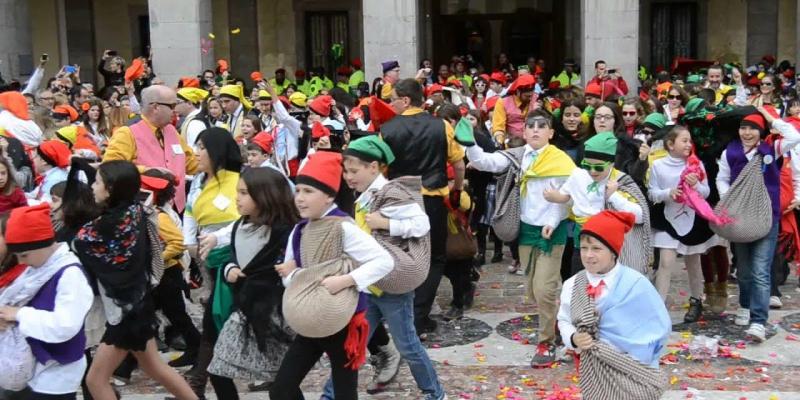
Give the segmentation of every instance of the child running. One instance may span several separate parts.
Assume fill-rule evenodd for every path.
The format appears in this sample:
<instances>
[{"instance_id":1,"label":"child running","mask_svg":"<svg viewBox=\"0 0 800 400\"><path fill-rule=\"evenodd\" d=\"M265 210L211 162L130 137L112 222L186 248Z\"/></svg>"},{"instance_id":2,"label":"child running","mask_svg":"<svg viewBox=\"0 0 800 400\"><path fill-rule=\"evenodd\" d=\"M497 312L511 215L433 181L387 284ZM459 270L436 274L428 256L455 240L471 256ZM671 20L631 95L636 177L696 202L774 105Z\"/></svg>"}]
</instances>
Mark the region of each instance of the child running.
<instances>
[{"instance_id":1,"label":"child running","mask_svg":"<svg viewBox=\"0 0 800 400\"><path fill-rule=\"evenodd\" d=\"M303 220L295 226L288 243L285 262L275 267L286 285L283 301L284 317L297 335L286 354L269 393L272 400L294 400L304 398L299 385L324 352L329 356L333 381L334 394L337 400L357 400L358 368L364 363L369 326L366 317L368 287L387 275L394 267L393 257L333 203L342 179L342 155L334 152L319 152L309 157L306 164L298 173L295 203Z\"/></svg>"}]
</instances>

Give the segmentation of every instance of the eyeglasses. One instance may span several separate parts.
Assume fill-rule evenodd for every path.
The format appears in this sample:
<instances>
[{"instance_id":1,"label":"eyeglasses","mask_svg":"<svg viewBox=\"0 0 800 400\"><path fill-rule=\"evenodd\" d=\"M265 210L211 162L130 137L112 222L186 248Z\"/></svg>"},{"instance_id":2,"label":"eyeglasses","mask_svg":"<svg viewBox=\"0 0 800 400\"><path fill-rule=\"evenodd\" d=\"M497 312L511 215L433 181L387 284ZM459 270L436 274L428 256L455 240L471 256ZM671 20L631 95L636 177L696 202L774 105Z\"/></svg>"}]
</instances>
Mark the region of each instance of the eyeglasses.
<instances>
[{"instance_id":1,"label":"eyeglasses","mask_svg":"<svg viewBox=\"0 0 800 400\"><path fill-rule=\"evenodd\" d=\"M633 116L637 115L637 112L635 111L624 111L622 112L623 116Z\"/></svg>"},{"instance_id":2,"label":"eyeglasses","mask_svg":"<svg viewBox=\"0 0 800 400\"><path fill-rule=\"evenodd\" d=\"M774 85L770 82L761 82L760 85L763 86L772 86Z\"/></svg>"},{"instance_id":3,"label":"eyeglasses","mask_svg":"<svg viewBox=\"0 0 800 400\"><path fill-rule=\"evenodd\" d=\"M672 100L677 100L681 99L681 96L679 95L669 95L668 94L667 99Z\"/></svg>"},{"instance_id":4,"label":"eyeglasses","mask_svg":"<svg viewBox=\"0 0 800 400\"><path fill-rule=\"evenodd\" d=\"M613 162L609 161L608 161L600 163L589 163L584 160L582 160L580 164L581 168L587 170L587 171L602 172Z\"/></svg>"},{"instance_id":5,"label":"eyeglasses","mask_svg":"<svg viewBox=\"0 0 800 400\"><path fill-rule=\"evenodd\" d=\"M614 118L616 117L612 114L595 114L594 118L597 120L603 121L604 120L608 121L616 119Z\"/></svg>"},{"instance_id":6,"label":"eyeglasses","mask_svg":"<svg viewBox=\"0 0 800 400\"><path fill-rule=\"evenodd\" d=\"M174 110L176 106L176 103L168 103L154 102L153 104L159 105L167 107L171 110Z\"/></svg>"}]
</instances>

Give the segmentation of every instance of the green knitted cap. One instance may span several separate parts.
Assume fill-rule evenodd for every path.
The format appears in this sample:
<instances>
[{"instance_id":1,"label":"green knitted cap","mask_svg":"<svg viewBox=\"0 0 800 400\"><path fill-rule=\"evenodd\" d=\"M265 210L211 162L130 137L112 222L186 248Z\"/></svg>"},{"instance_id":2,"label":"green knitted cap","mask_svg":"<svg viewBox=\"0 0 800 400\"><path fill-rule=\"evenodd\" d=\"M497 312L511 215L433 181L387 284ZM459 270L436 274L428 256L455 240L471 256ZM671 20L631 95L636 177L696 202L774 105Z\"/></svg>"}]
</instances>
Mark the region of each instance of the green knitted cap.
<instances>
[{"instance_id":1,"label":"green knitted cap","mask_svg":"<svg viewBox=\"0 0 800 400\"><path fill-rule=\"evenodd\" d=\"M664 128L666 124L666 117L661 113L652 113L647 115L644 121L645 124L649 124L658 129Z\"/></svg>"},{"instance_id":2,"label":"green knitted cap","mask_svg":"<svg viewBox=\"0 0 800 400\"><path fill-rule=\"evenodd\" d=\"M601 132L588 139L584 144L584 158L592 158L604 160L613 160L616 154L618 138L611 132L607 131L605 132Z\"/></svg>"},{"instance_id":3,"label":"green knitted cap","mask_svg":"<svg viewBox=\"0 0 800 400\"><path fill-rule=\"evenodd\" d=\"M368 162L376 161L389 165L395 160L395 156L389 146L377 135L370 135L350 142L347 148L344 152L344 156L352 156Z\"/></svg>"},{"instance_id":4,"label":"green knitted cap","mask_svg":"<svg viewBox=\"0 0 800 400\"><path fill-rule=\"evenodd\" d=\"M699 83L702 81L702 77L700 75L694 74L690 74L686 79L686 83L690 84L694 84Z\"/></svg>"},{"instance_id":5,"label":"green knitted cap","mask_svg":"<svg viewBox=\"0 0 800 400\"><path fill-rule=\"evenodd\" d=\"M691 99L690 99L685 107L685 110L686 114L693 114L699 111L704 102L704 100L700 98L696 97Z\"/></svg>"}]
</instances>

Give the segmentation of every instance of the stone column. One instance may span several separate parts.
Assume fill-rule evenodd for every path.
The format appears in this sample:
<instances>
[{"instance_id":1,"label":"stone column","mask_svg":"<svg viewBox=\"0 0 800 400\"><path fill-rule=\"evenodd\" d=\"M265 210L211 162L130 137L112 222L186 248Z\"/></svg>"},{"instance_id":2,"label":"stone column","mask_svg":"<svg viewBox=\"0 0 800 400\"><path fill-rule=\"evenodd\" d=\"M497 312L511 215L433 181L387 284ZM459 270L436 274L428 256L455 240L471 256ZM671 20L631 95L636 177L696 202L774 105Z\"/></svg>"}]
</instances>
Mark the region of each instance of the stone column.
<instances>
[{"instance_id":1,"label":"stone column","mask_svg":"<svg viewBox=\"0 0 800 400\"><path fill-rule=\"evenodd\" d=\"M617 68L622 74L629 87L629 94L634 94L638 86L637 72L638 68L639 30L639 14L640 6L638 0L581 0L581 14L582 30L581 53L582 77L585 85L594 75L594 62L598 60L604 60L610 68Z\"/></svg>"},{"instance_id":2,"label":"stone column","mask_svg":"<svg viewBox=\"0 0 800 400\"><path fill-rule=\"evenodd\" d=\"M174 86L182 76L193 76L202 72L206 68L212 67L214 62L213 49L206 54L201 52L201 38L208 38L208 33L212 32L211 5L211 0L149 0L150 38L153 55L153 65L156 75L164 81L168 86Z\"/></svg>"},{"instance_id":3,"label":"stone column","mask_svg":"<svg viewBox=\"0 0 800 400\"><path fill-rule=\"evenodd\" d=\"M0 73L7 82L13 79L19 79L23 84L33 71L33 64L30 20L28 4L28 0L0 0Z\"/></svg>"},{"instance_id":4,"label":"stone column","mask_svg":"<svg viewBox=\"0 0 800 400\"><path fill-rule=\"evenodd\" d=\"M363 0L364 60L365 72L368 83L382 75L381 62L395 59L399 61L401 70L401 78L413 77L416 73L420 62L418 47L417 0Z\"/></svg>"}]
</instances>

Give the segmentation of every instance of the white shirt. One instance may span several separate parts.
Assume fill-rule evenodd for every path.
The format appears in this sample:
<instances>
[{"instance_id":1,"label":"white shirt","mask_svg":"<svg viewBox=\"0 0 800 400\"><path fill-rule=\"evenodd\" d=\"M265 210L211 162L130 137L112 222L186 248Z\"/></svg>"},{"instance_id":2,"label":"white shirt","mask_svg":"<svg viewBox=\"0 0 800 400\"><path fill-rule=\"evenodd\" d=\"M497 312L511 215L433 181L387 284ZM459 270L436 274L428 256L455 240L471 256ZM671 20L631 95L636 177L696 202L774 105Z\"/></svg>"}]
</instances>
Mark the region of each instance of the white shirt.
<instances>
[{"instance_id":1,"label":"white shirt","mask_svg":"<svg viewBox=\"0 0 800 400\"><path fill-rule=\"evenodd\" d=\"M363 231L350 221L345 220L341 223L343 230L343 251L357 263L358 267L348 274L355 282L358 290L369 294L368 287L377 282L391 272L394 267L394 259L372 236ZM284 261L294 260L295 256L293 252L293 239L295 227L289 237ZM282 280L285 287L290 286L292 277L299 269L298 267ZM324 215L328 215L337 206L333 205Z\"/></svg>"},{"instance_id":2,"label":"white shirt","mask_svg":"<svg viewBox=\"0 0 800 400\"><path fill-rule=\"evenodd\" d=\"M775 142L775 154L784 154L797 146L800 142L800 133L789 123L783 120L775 119L772 124L772 128L778 131L783 138ZM717 189L721 197L729 190L732 183L731 178L731 170L727 160L727 150L724 150L718 162L719 170L716 180ZM749 162L756 153L755 148L745 154Z\"/></svg>"},{"instance_id":3,"label":"white shirt","mask_svg":"<svg viewBox=\"0 0 800 400\"><path fill-rule=\"evenodd\" d=\"M430 231L430 223L427 215L417 203L410 203L403 205L384 207L380 210L382 216L389 219L389 235L402 237L404 239L424 237ZM359 196L356 200L356 206L368 209L371 205L374 193L380 190L389 182L384 176L379 174L373 181L366 191Z\"/></svg>"},{"instance_id":4,"label":"white shirt","mask_svg":"<svg viewBox=\"0 0 800 400\"><path fill-rule=\"evenodd\" d=\"M572 275L563 285L560 297L560 304L557 316L558 325L564 344L569 348L580 352L572 346L572 336L576 331L576 327L572 324L571 307L571 302L572 294L576 277ZM598 275L586 272L589 284L595 287L599 284L601 280L604 282L604 287L596 298L594 303L597 305L610 293L618 280L620 265L616 264L612 269L605 274Z\"/></svg>"},{"instance_id":5,"label":"white shirt","mask_svg":"<svg viewBox=\"0 0 800 400\"><path fill-rule=\"evenodd\" d=\"M654 204L664 203L664 214L665 218L675 230L678 235L687 235L694 226L695 211L685 204L676 202L670 195L670 191L678 187L681 174L686 166L686 160L676 158L669 155L653 162L650 171L650 176L648 184L648 196ZM706 175L703 180L699 181L694 188L703 198L707 198L711 192ZM700 168L705 172L704 166L700 163Z\"/></svg>"},{"instance_id":6,"label":"white shirt","mask_svg":"<svg viewBox=\"0 0 800 400\"><path fill-rule=\"evenodd\" d=\"M562 187L567 177L550 177L543 178L528 179L526 195L520 197L521 221L527 224L540 227L549 226L555 228L567 215L567 205L547 202L542 195L545 189ZM481 171L496 173L505 172L510 166L510 160L498 152L494 153L485 153L477 144L466 148L467 156L471 166ZM521 166L523 173L531 166L531 153L542 153L548 145L536 150L526 144Z\"/></svg>"},{"instance_id":7,"label":"white shirt","mask_svg":"<svg viewBox=\"0 0 800 400\"><path fill-rule=\"evenodd\" d=\"M593 216L605 209L606 201L605 197L606 185L610 176L597 183L597 190L589 193L588 188L591 184L595 182L589 173L585 170L580 168L576 168L564 184L559 191L563 194L570 195L572 204L572 212L578 217L584 218ZM615 210L629 212L635 215L637 224L642 224L642 209L640 205L630 201L626 198L617 190L608 198L608 203L612 205Z\"/></svg>"},{"instance_id":8,"label":"white shirt","mask_svg":"<svg viewBox=\"0 0 800 400\"><path fill-rule=\"evenodd\" d=\"M31 307L21 307L16 316L20 333L27 337L33 338L49 343L62 343L74 337L83 329L84 320L92 305L94 297L92 290L82 270L78 267L70 267L63 271L56 288L55 306L53 311L38 310ZM35 392L49 394L63 394L75 392L79 387L87 366L84 356L77 361L62 365L53 360L44 364L36 363L34 375L28 384ZM63 242L54 253L41 268L53 264L62 266L80 262Z\"/></svg>"},{"instance_id":9,"label":"white shirt","mask_svg":"<svg viewBox=\"0 0 800 400\"><path fill-rule=\"evenodd\" d=\"M196 116L201 112L201 109L197 109L189 113L185 118L185 124L188 123L186 130L186 135L185 139L188 145L197 153L198 149L196 143L200 133L206 129L206 125L201 121L192 119Z\"/></svg>"}]
</instances>

